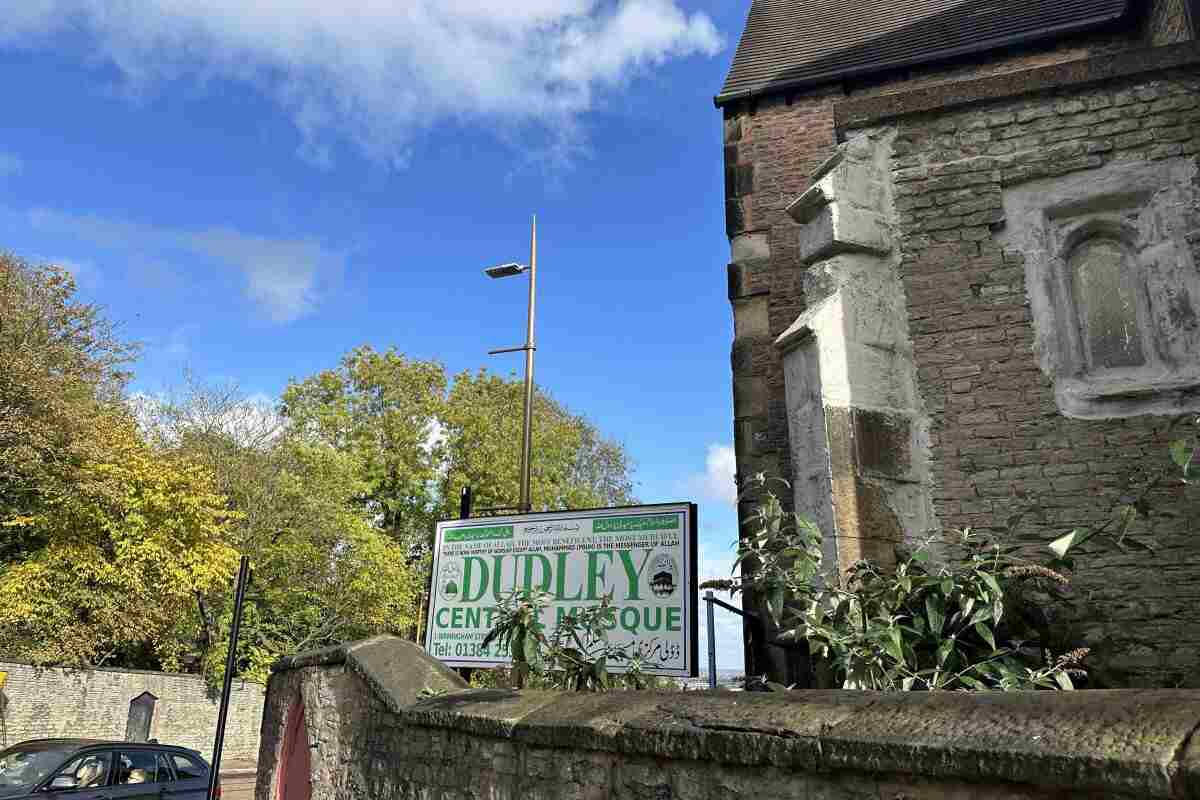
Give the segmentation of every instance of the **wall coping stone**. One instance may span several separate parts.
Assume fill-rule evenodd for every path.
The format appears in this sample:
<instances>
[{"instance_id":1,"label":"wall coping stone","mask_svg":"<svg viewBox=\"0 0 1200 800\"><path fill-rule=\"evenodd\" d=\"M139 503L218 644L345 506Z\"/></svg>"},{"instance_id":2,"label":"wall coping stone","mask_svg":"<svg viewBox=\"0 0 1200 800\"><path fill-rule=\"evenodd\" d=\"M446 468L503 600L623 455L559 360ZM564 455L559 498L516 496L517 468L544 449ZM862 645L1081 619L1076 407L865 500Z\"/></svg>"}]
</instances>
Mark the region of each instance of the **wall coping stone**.
<instances>
[{"instance_id":1,"label":"wall coping stone","mask_svg":"<svg viewBox=\"0 0 1200 800\"><path fill-rule=\"evenodd\" d=\"M879 95L841 100L834 104L835 129L840 136L844 131L892 118L986 101L1110 80L1144 73L1200 64L1200 41L1190 41L1172 45L1132 50L1068 61L1045 66L1018 70L967 80L952 80L928 86Z\"/></svg>"},{"instance_id":2,"label":"wall coping stone","mask_svg":"<svg viewBox=\"0 0 1200 800\"><path fill-rule=\"evenodd\" d=\"M203 675L196 673L174 672L114 667L85 667L66 665L44 665L28 661L5 658L0 660L0 669L6 666L14 666L30 668L36 671L55 671L71 675L85 675L89 673L100 673L124 675L144 675L172 679L181 679L193 682L206 680ZM246 679L239 676L234 678L244 683L248 683Z\"/></svg>"},{"instance_id":3,"label":"wall coping stone","mask_svg":"<svg viewBox=\"0 0 1200 800\"><path fill-rule=\"evenodd\" d=\"M1200 798L1200 690L1092 690L1069 692L905 693L829 690L799 690L783 693L618 691L599 694L477 689L424 698L413 692L413 680L439 676L450 686L465 686L457 675L411 642L385 636L281 659L273 668L278 671L342 663L352 666L406 724L447 729L542 747L586 749L747 765L768 765L806 771L851 771L906 774L978 782L998 781L1169 798Z\"/></svg>"},{"instance_id":4,"label":"wall coping stone","mask_svg":"<svg viewBox=\"0 0 1200 800\"><path fill-rule=\"evenodd\" d=\"M381 635L369 639L346 643L281 658L271 668L273 672L343 664L361 676L390 709L399 713L418 699L423 691L451 691L465 689L468 685L456 672L427 654L424 649L412 642L388 635Z\"/></svg>"}]
</instances>

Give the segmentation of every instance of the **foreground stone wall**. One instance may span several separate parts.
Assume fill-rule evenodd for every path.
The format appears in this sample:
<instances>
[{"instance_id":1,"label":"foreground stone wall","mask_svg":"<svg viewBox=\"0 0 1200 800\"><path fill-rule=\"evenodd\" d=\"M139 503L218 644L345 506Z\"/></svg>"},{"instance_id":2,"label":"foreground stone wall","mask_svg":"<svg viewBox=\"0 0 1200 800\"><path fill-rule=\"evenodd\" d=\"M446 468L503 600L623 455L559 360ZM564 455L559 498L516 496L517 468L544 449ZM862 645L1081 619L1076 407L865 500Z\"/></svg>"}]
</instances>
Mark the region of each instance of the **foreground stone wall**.
<instances>
[{"instance_id":1,"label":"foreground stone wall","mask_svg":"<svg viewBox=\"0 0 1200 800\"><path fill-rule=\"evenodd\" d=\"M124 740L130 700L147 691L158 697L149 738L210 753L215 733L219 696L210 696L203 678L193 675L107 669L77 670L35 667L18 663L0 662L0 671L9 673L0 698L0 746L9 746L28 739L54 737L76 737ZM264 693L258 685L234 681L223 759L252 759L257 757Z\"/></svg>"},{"instance_id":2,"label":"foreground stone wall","mask_svg":"<svg viewBox=\"0 0 1200 800\"><path fill-rule=\"evenodd\" d=\"M409 644L384 638L284 661L269 684L257 799L276 798L281 739L288 711L302 699L311 752L311 789L314 800L361 798L467 798L721 800L731 797L810 800L964 798L1200 798L1200 693L1187 691L984 694L887 694L833 691L801 691L777 694L620 692L600 695L465 689L422 699L415 690L426 681L435 689L453 684L440 665Z\"/></svg>"}]
</instances>

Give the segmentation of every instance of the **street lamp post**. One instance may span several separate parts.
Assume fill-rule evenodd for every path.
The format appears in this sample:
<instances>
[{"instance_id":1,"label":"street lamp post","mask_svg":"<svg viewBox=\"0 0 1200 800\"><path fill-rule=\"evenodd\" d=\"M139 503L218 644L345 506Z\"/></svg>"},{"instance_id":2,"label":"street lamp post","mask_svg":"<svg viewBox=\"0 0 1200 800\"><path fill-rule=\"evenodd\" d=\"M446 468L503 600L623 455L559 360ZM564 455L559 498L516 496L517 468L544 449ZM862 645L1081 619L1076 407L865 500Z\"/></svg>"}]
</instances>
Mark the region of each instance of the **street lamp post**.
<instances>
[{"instance_id":1,"label":"street lamp post","mask_svg":"<svg viewBox=\"0 0 1200 800\"><path fill-rule=\"evenodd\" d=\"M523 424L521 466L520 510L528 513L531 509L530 486L534 357L535 349L535 317L537 238L536 216L534 216L531 231L530 262L528 266L515 263L507 263L486 269L485 274L494 279L529 273L527 328L526 342L523 346L504 348L489 351L489 355L511 352L524 351L525 357Z\"/></svg>"}]
</instances>

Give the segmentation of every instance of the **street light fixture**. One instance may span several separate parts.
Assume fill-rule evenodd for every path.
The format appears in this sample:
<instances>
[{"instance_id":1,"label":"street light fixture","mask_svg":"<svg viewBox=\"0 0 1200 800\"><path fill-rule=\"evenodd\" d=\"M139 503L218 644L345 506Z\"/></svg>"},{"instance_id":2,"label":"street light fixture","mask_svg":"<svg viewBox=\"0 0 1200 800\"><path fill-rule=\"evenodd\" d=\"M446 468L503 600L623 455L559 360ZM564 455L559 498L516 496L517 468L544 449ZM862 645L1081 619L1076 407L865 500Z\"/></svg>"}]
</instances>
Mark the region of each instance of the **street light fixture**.
<instances>
[{"instance_id":1,"label":"street light fixture","mask_svg":"<svg viewBox=\"0 0 1200 800\"><path fill-rule=\"evenodd\" d=\"M527 325L527 337L524 345L487 351L489 355L521 351L525 351L524 409L521 469L520 511L531 512L530 481L534 355L536 349L534 333L536 280L537 239L536 217L534 215L531 232L531 251L529 266L511 262L484 269L485 274L494 279L516 276L528 271L529 279Z\"/></svg>"},{"instance_id":2,"label":"street light fixture","mask_svg":"<svg viewBox=\"0 0 1200 800\"><path fill-rule=\"evenodd\" d=\"M527 270L527 266L516 263L507 263L488 268L483 271L492 279L515 276Z\"/></svg>"}]
</instances>

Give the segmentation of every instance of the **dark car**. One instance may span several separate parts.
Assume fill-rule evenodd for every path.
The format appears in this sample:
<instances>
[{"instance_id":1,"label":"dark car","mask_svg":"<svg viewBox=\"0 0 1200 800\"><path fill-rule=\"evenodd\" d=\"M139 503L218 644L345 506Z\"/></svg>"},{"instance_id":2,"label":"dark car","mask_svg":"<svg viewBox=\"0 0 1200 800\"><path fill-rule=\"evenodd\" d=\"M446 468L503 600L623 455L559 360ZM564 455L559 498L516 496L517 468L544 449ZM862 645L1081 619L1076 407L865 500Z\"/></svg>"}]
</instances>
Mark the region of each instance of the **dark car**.
<instances>
[{"instance_id":1,"label":"dark car","mask_svg":"<svg viewBox=\"0 0 1200 800\"><path fill-rule=\"evenodd\" d=\"M198 752L190 749L153 743L138 743L77 739L41 739L23 742L0 752L0 800L32 799L43 800L129 800L135 798L159 800L206 800L211 768Z\"/></svg>"}]
</instances>

